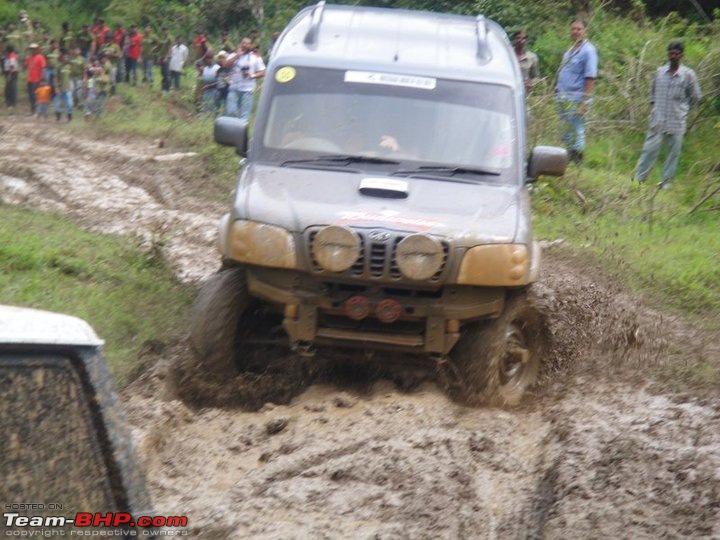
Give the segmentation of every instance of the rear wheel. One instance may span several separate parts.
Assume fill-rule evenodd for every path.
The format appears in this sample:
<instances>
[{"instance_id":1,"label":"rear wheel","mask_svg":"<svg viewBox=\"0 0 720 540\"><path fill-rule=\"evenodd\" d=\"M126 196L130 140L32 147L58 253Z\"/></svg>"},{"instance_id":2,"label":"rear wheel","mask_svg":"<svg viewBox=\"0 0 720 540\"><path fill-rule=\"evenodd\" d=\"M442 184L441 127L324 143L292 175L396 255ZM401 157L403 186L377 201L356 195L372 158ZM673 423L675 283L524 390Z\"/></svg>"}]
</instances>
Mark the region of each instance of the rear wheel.
<instances>
[{"instance_id":1,"label":"rear wheel","mask_svg":"<svg viewBox=\"0 0 720 540\"><path fill-rule=\"evenodd\" d=\"M190 331L190 342L196 363L206 374L221 378L234 377L242 365L236 345L242 318L250 303L247 291L245 270L241 267L229 267L221 270L206 281L199 293L192 307Z\"/></svg>"},{"instance_id":2,"label":"rear wheel","mask_svg":"<svg viewBox=\"0 0 720 540\"><path fill-rule=\"evenodd\" d=\"M494 405L509 406L518 404L526 392L537 380L540 369L540 360L545 347L540 314L528 301L524 292L509 295L504 311L497 319L469 326L453 353L453 361L458 369L461 380L460 391L462 401L472 404L487 403Z\"/></svg>"}]
</instances>

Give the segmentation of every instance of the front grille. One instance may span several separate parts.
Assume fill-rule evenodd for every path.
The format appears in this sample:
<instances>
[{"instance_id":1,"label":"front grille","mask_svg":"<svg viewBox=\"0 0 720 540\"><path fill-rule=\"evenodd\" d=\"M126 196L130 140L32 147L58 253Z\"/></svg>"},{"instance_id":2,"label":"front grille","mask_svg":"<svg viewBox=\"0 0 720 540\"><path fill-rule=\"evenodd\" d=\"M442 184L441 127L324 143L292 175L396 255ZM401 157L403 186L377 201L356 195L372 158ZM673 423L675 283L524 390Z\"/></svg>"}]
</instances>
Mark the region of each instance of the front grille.
<instances>
[{"instance_id":1,"label":"front grille","mask_svg":"<svg viewBox=\"0 0 720 540\"><path fill-rule=\"evenodd\" d=\"M305 243L308 257L313 273L348 278L353 278L382 281L399 281L403 278L396 261L396 252L398 244L409 234L375 229L353 229L360 236L360 255L351 268L344 272L338 273L325 271L314 258L312 250L314 240L321 227L317 227L308 230L305 235ZM449 266L449 244L445 241L441 241L443 252L443 261L437 273L429 281L437 283L442 281Z\"/></svg>"}]
</instances>

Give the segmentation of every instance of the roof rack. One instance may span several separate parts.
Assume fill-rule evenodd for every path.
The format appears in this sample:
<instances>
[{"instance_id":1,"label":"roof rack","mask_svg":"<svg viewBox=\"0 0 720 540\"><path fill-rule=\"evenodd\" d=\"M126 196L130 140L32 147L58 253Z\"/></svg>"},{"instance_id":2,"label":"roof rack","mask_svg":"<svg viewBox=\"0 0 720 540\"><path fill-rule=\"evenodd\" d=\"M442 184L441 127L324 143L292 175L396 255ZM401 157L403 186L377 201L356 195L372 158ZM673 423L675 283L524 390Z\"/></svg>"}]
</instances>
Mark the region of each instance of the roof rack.
<instances>
[{"instance_id":1,"label":"roof rack","mask_svg":"<svg viewBox=\"0 0 720 540\"><path fill-rule=\"evenodd\" d=\"M488 63L492 58L491 50L488 44L488 36L487 21L484 15L478 15L476 18L477 48L477 58L482 63Z\"/></svg>"},{"instance_id":2,"label":"roof rack","mask_svg":"<svg viewBox=\"0 0 720 540\"><path fill-rule=\"evenodd\" d=\"M317 41L319 30L326 4L325 0L320 0L312 10L310 27L307 32L304 38L304 43L309 46L315 45Z\"/></svg>"}]
</instances>

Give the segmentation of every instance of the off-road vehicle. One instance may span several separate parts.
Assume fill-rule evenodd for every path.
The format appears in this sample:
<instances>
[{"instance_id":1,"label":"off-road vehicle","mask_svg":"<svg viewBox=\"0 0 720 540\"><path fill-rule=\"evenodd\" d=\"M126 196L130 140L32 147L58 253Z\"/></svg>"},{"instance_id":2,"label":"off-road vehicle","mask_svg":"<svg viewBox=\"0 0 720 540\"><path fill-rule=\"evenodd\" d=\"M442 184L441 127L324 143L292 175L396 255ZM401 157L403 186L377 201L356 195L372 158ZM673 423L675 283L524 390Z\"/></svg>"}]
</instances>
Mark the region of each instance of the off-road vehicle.
<instances>
[{"instance_id":1,"label":"off-road vehicle","mask_svg":"<svg viewBox=\"0 0 720 540\"><path fill-rule=\"evenodd\" d=\"M528 184L542 174L561 176L568 161L564 149L536 146L526 160L526 123L524 85L515 54L502 27L482 16L474 17L392 9L332 6L322 3L299 12L275 44L266 73L251 139L245 122L223 116L215 122L215 142L232 146L245 158L231 211L222 218L218 232L223 268L206 282L194 306L191 339L197 362L205 371L230 377L244 366L243 347L237 338L249 325L254 301L284 313L282 325L292 347L305 351L324 345L417 353L418 364L431 360L457 375L463 399L473 402L483 396L500 403L516 403L538 374L542 341L538 315L526 301L526 288L538 278L541 251L532 234Z\"/></svg>"}]
</instances>

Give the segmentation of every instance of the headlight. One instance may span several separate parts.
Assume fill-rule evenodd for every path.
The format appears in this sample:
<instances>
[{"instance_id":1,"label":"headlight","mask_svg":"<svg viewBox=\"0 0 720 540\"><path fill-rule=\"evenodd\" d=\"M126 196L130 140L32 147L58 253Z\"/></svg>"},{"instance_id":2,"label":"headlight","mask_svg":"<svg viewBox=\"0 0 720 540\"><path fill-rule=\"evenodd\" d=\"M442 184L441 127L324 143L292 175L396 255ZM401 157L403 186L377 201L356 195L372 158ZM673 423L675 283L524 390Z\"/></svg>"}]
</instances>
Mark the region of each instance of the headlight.
<instances>
[{"instance_id":1,"label":"headlight","mask_svg":"<svg viewBox=\"0 0 720 540\"><path fill-rule=\"evenodd\" d=\"M397 246L395 256L398 267L403 276L409 279L420 281L429 279L441 269L444 257L443 248L440 242L422 234L413 234L403 239Z\"/></svg>"},{"instance_id":2,"label":"headlight","mask_svg":"<svg viewBox=\"0 0 720 540\"><path fill-rule=\"evenodd\" d=\"M295 244L294 240L290 233L284 229L276 226L250 221L238 220L233 222L230 234L229 244L230 258L240 262L256 265L283 268L297 268Z\"/></svg>"},{"instance_id":3,"label":"headlight","mask_svg":"<svg viewBox=\"0 0 720 540\"><path fill-rule=\"evenodd\" d=\"M333 225L321 229L315 236L312 245L312 253L317 263L325 270L336 272L342 272L350 268L357 260L360 254L360 239L357 233L345 227Z\"/></svg>"},{"instance_id":4,"label":"headlight","mask_svg":"<svg viewBox=\"0 0 720 540\"><path fill-rule=\"evenodd\" d=\"M520 244L498 244L473 247L466 252L462 261L456 283L461 284L491 286L517 286L529 283L529 262L527 246Z\"/></svg>"}]
</instances>

